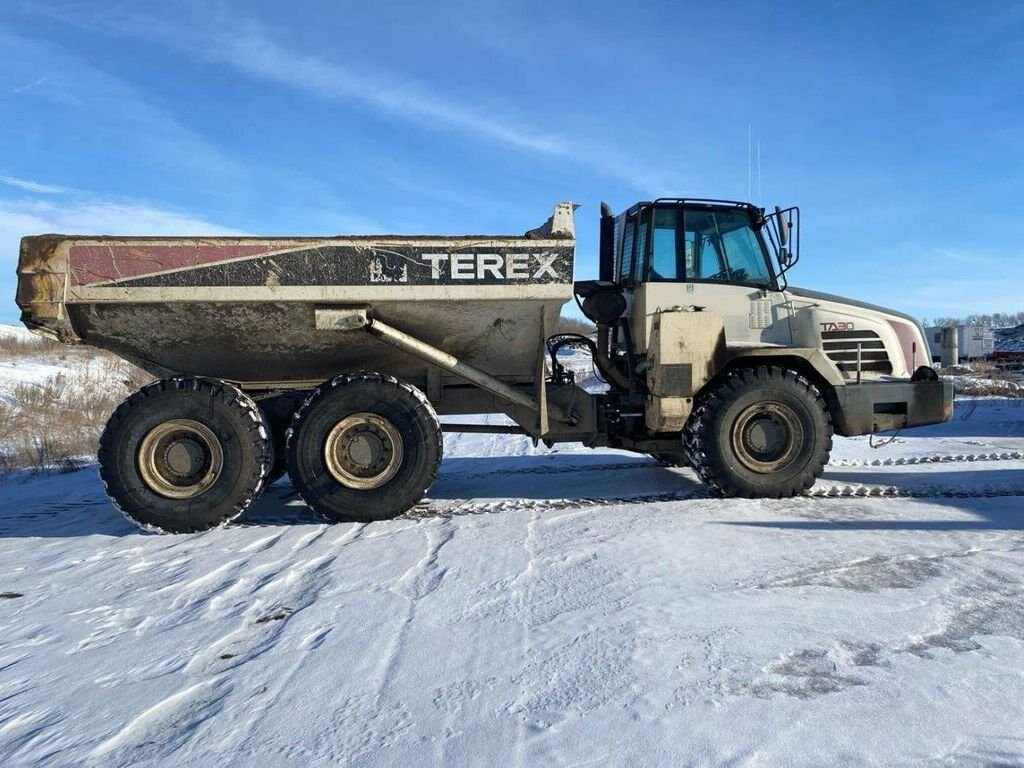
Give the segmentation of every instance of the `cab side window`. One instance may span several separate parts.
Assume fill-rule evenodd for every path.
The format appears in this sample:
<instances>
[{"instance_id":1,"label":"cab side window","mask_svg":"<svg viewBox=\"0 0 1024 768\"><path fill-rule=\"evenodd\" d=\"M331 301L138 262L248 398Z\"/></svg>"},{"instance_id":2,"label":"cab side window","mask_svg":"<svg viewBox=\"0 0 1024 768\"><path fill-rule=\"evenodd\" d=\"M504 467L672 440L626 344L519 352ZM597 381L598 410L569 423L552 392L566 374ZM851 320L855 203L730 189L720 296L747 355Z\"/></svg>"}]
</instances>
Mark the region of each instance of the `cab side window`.
<instances>
[{"instance_id":1,"label":"cab side window","mask_svg":"<svg viewBox=\"0 0 1024 768\"><path fill-rule=\"evenodd\" d=\"M684 209L677 207L659 207L645 217L644 233L650 228L650 247L646 255L642 249L636 250L641 264L647 264L646 279L652 281L710 281L762 285L769 285L772 280L764 252L746 212L706 209Z\"/></svg>"},{"instance_id":2,"label":"cab side window","mask_svg":"<svg viewBox=\"0 0 1024 768\"><path fill-rule=\"evenodd\" d=\"M685 275L685 268L680 271L678 241L681 228L677 226L682 211L677 208L659 208L654 211L653 223L651 267L649 277L650 281L678 281L680 275Z\"/></svg>"},{"instance_id":3,"label":"cab side window","mask_svg":"<svg viewBox=\"0 0 1024 768\"><path fill-rule=\"evenodd\" d=\"M713 212L697 211L686 211L685 218L687 244L692 256L690 260L691 268L687 271L690 278L701 280L726 280L726 272L722 256L722 251Z\"/></svg>"},{"instance_id":4,"label":"cab side window","mask_svg":"<svg viewBox=\"0 0 1024 768\"><path fill-rule=\"evenodd\" d=\"M771 281L766 269L764 256L755 234L747 222L737 221L735 215L731 216L719 215L719 227L722 245L728 261L730 280L734 282L749 282L765 284Z\"/></svg>"},{"instance_id":5,"label":"cab side window","mask_svg":"<svg viewBox=\"0 0 1024 768\"><path fill-rule=\"evenodd\" d=\"M627 282L631 280L633 271L634 252L636 229L636 221L635 217L629 217L625 224L620 259L619 282Z\"/></svg>"},{"instance_id":6,"label":"cab side window","mask_svg":"<svg viewBox=\"0 0 1024 768\"><path fill-rule=\"evenodd\" d=\"M621 283L630 283L643 280L650 260L650 254L652 210L648 209L631 213L625 217L619 260L618 278Z\"/></svg>"}]
</instances>

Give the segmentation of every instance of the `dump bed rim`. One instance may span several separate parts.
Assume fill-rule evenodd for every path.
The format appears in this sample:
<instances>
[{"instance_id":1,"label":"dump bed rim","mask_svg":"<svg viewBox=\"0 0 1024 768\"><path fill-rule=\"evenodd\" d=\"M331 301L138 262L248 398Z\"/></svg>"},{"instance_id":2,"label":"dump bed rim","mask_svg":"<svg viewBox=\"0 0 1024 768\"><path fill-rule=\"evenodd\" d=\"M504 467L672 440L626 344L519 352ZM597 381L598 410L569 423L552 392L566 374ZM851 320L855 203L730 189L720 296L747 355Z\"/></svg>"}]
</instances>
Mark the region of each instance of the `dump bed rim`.
<instances>
[{"instance_id":1,"label":"dump bed rim","mask_svg":"<svg viewBox=\"0 0 1024 768\"><path fill-rule=\"evenodd\" d=\"M559 237L550 235L542 237L531 237L524 235L475 234L471 235L421 235L417 234L401 235L392 234L380 235L306 235L298 236L276 235L247 235L239 236L217 235L194 235L190 236L176 235L93 235L49 233L22 236L23 241L38 238L54 238L66 241L82 240L101 241L187 242L192 241L241 243L248 242L282 241L289 242L314 242L328 240L383 241L407 241L424 240L433 242L459 240L473 241L486 240L509 240L535 242L555 241L561 243L576 238L568 236Z\"/></svg>"}]
</instances>

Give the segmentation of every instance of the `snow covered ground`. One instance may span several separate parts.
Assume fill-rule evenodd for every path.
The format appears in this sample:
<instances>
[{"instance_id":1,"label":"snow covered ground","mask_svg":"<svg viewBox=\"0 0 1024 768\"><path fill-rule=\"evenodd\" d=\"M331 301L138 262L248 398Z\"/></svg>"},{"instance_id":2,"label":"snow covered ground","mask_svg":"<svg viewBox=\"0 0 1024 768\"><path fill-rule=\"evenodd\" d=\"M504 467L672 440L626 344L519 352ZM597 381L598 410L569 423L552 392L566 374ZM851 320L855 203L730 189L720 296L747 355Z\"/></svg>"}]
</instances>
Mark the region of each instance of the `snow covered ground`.
<instances>
[{"instance_id":1,"label":"snow covered ground","mask_svg":"<svg viewBox=\"0 0 1024 768\"><path fill-rule=\"evenodd\" d=\"M368 525L323 525L298 501L286 479L275 485L238 525L198 535L158 536L139 533L107 502L95 470L0 483L0 765L635 765L1024 765L1024 405L994 398L958 404L958 417L947 425L911 431L877 451L863 439L837 439L833 462L811 497L780 501L710 500L689 471L663 468L642 457L611 451L534 449L523 437L450 435L441 474L426 503L402 519Z\"/></svg>"}]
</instances>

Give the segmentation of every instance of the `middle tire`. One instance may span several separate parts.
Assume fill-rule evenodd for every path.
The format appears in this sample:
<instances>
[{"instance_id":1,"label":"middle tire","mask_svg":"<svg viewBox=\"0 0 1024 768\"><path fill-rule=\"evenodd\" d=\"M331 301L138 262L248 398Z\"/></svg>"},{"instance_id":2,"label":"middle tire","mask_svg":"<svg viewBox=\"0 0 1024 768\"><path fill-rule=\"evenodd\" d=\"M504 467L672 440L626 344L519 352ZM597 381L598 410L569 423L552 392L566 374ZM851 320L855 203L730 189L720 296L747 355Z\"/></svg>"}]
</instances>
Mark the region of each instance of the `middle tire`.
<instances>
[{"instance_id":1,"label":"middle tire","mask_svg":"<svg viewBox=\"0 0 1024 768\"><path fill-rule=\"evenodd\" d=\"M441 429L433 408L419 390L392 377L375 374L342 375L320 386L305 402L296 415L288 435L288 472L301 498L316 512L335 521L368 522L392 518L406 511L420 501L436 476L443 450Z\"/></svg>"}]
</instances>

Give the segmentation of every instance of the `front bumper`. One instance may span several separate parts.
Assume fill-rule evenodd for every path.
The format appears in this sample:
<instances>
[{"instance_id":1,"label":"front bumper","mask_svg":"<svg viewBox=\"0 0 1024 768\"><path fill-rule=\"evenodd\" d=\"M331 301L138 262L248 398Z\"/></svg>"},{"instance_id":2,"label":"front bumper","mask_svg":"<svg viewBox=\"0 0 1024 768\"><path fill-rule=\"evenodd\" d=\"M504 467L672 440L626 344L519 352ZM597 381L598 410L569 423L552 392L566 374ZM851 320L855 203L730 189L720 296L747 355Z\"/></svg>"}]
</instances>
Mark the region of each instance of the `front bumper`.
<instances>
[{"instance_id":1,"label":"front bumper","mask_svg":"<svg viewBox=\"0 0 1024 768\"><path fill-rule=\"evenodd\" d=\"M877 432L946 422L952 418L954 393L952 380L940 379L932 381L915 381L875 382L847 385L834 388L833 417L836 434L846 436L862 435Z\"/></svg>"}]
</instances>

